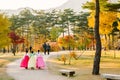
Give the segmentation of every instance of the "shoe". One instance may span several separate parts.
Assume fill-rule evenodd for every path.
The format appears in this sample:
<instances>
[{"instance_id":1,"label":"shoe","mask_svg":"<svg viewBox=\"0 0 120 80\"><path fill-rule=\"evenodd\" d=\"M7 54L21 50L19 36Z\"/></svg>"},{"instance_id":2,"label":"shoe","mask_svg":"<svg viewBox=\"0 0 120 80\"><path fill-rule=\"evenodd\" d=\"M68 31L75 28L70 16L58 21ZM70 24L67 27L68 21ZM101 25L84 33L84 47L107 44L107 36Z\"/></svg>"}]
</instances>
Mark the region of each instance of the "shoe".
<instances>
[{"instance_id":1,"label":"shoe","mask_svg":"<svg viewBox=\"0 0 120 80\"><path fill-rule=\"evenodd\" d=\"M25 69L28 69L28 67L25 67Z\"/></svg>"},{"instance_id":2,"label":"shoe","mask_svg":"<svg viewBox=\"0 0 120 80\"><path fill-rule=\"evenodd\" d=\"M31 67L32 70L34 70L34 67Z\"/></svg>"}]
</instances>

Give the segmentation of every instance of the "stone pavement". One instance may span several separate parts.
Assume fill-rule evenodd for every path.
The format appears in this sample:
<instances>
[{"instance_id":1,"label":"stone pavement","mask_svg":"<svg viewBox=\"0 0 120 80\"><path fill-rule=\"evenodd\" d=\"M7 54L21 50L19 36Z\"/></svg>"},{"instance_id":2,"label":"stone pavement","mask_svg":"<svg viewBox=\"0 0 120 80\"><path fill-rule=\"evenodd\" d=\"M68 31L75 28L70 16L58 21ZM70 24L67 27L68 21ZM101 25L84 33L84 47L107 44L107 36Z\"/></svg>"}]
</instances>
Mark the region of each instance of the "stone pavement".
<instances>
[{"instance_id":1,"label":"stone pavement","mask_svg":"<svg viewBox=\"0 0 120 80\"><path fill-rule=\"evenodd\" d=\"M31 70L27 69L29 70L27 70L19 67L21 59L20 59L18 60L17 60L7 65L7 71L8 75L9 75L15 79L16 80L71 80L71 79L65 76L54 74L49 71L47 67L47 63L45 69L43 70L37 70L39 69ZM51 51L50 55L43 55L44 60L46 63L47 58L54 55L59 54L57 53L61 54L63 52L56 52L58 53L52 52Z\"/></svg>"}]
</instances>

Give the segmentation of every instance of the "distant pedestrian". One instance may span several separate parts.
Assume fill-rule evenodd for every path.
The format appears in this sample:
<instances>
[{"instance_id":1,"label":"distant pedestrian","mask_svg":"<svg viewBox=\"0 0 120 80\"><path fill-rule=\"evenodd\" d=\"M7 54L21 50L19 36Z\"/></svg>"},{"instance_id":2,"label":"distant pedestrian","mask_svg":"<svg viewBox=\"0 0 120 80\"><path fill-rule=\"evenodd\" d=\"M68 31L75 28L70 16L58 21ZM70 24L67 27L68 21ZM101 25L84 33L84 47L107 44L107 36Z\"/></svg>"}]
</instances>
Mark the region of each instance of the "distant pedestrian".
<instances>
[{"instance_id":1,"label":"distant pedestrian","mask_svg":"<svg viewBox=\"0 0 120 80\"><path fill-rule=\"evenodd\" d=\"M47 45L45 41L43 45L42 44L44 51L45 56L46 55L46 51Z\"/></svg>"},{"instance_id":2,"label":"distant pedestrian","mask_svg":"<svg viewBox=\"0 0 120 80\"><path fill-rule=\"evenodd\" d=\"M29 47L31 53L32 50L32 46Z\"/></svg>"},{"instance_id":3,"label":"distant pedestrian","mask_svg":"<svg viewBox=\"0 0 120 80\"><path fill-rule=\"evenodd\" d=\"M50 50L51 48L49 44L49 42L46 47L46 48L48 55L50 54Z\"/></svg>"}]
</instances>

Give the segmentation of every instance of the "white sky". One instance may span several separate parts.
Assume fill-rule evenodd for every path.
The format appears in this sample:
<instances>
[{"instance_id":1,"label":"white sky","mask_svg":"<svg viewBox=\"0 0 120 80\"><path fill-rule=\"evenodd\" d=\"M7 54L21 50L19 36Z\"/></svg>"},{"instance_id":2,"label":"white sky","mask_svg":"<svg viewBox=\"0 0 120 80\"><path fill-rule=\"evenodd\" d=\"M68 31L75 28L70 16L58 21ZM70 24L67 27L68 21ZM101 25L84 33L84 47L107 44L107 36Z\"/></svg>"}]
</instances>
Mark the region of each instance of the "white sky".
<instances>
[{"instance_id":1,"label":"white sky","mask_svg":"<svg viewBox=\"0 0 120 80\"><path fill-rule=\"evenodd\" d=\"M70 0L0 0L0 9L15 9L29 7L35 9L39 9L37 10L42 9L46 9L53 8L59 6L68 1ZM81 0L81 3L83 3L87 1L92 1L90 0ZM115 1L119 1L117 0L109 0L115 2Z\"/></svg>"},{"instance_id":2,"label":"white sky","mask_svg":"<svg viewBox=\"0 0 120 80\"><path fill-rule=\"evenodd\" d=\"M59 6L68 1L69 0L0 0L0 9L16 9L20 8L29 7L35 9L47 9Z\"/></svg>"}]
</instances>

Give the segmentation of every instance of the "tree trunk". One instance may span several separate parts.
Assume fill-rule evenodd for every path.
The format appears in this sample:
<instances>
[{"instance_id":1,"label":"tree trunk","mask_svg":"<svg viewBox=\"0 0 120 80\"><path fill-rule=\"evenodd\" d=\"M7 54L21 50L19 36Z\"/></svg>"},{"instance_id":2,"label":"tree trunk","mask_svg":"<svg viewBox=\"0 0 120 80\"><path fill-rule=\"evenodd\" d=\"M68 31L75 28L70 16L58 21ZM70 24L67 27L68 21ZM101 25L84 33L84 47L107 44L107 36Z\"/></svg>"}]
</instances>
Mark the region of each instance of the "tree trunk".
<instances>
[{"instance_id":1,"label":"tree trunk","mask_svg":"<svg viewBox=\"0 0 120 80\"><path fill-rule=\"evenodd\" d=\"M94 27L95 32L96 46L96 50L94 59L93 70L92 74L95 75L99 75L100 64L101 50L101 43L99 31L99 15L100 9L99 4L99 0L96 0L96 8L95 21L95 29Z\"/></svg>"}]
</instances>

